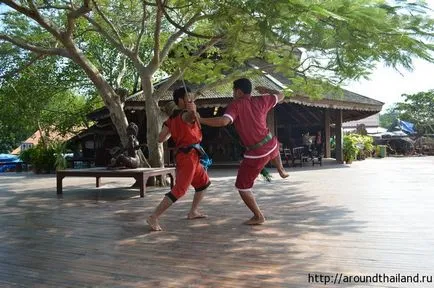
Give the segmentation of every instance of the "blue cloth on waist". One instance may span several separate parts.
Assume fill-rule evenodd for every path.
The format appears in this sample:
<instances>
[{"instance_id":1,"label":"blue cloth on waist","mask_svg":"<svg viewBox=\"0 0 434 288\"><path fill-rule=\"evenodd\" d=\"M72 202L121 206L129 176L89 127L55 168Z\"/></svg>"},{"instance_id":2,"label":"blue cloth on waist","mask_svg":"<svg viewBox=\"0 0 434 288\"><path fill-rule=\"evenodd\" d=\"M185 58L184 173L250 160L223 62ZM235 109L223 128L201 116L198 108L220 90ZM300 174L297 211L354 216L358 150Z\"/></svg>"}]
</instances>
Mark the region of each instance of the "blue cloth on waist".
<instances>
[{"instance_id":1,"label":"blue cloth on waist","mask_svg":"<svg viewBox=\"0 0 434 288\"><path fill-rule=\"evenodd\" d=\"M187 153L191 151L191 149L195 149L199 154L200 158L200 162L201 164L204 168L206 171L212 164L212 159L210 158L209 157L203 148L199 143L197 143L184 147L180 147L178 150L184 153Z\"/></svg>"}]
</instances>

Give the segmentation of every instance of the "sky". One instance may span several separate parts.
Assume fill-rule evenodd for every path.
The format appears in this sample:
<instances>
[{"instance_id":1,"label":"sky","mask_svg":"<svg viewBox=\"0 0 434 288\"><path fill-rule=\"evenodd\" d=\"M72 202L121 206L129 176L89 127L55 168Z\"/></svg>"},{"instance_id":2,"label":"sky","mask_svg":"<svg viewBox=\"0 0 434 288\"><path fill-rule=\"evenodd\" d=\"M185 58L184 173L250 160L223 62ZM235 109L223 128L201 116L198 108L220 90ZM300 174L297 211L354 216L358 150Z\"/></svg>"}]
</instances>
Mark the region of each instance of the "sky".
<instances>
[{"instance_id":1,"label":"sky","mask_svg":"<svg viewBox=\"0 0 434 288\"><path fill-rule=\"evenodd\" d=\"M347 86L343 86L343 88L380 101L385 103L382 112L394 103L403 101L405 99L400 95L405 94L414 94L419 92L423 92L434 89L434 64L423 60L417 59L413 60L414 66L414 70L412 71L400 70L401 74L392 68L386 67L381 64L377 65L377 68L370 77L370 80L353 81Z\"/></svg>"},{"instance_id":2,"label":"sky","mask_svg":"<svg viewBox=\"0 0 434 288\"><path fill-rule=\"evenodd\" d=\"M403 101L405 99L400 95L405 94L414 94L419 92L423 92L434 89L434 64L420 59L413 60L414 68L413 72L402 69L398 72L392 68L386 67L381 64L377 65L377 68L370 77L370 80L353 81L347 86L343 86L343 88L380 101L385 103L382 112L383 112L394 103Z\"/></svg>"},{"instance_id":3,"label":"sky","mask_svg":"<svg viewBox=\"0 0 434 288\"><path fill-rule=\"evenodd\" d=\"M389 68L380 63L374 71L369 80L353 81L343 88L351 91L380 101L385 103L382 112L383 112L394 103L403 101L405 99L400 95L405 94L414 94L419 92L423 92L434 89L434 64L420 59L413 59L414 70L408 71L403 68L398 72L392 68ZM430 8L434 10L434 0L427 0L426 2Z\"/></svg>"}]
</instances>

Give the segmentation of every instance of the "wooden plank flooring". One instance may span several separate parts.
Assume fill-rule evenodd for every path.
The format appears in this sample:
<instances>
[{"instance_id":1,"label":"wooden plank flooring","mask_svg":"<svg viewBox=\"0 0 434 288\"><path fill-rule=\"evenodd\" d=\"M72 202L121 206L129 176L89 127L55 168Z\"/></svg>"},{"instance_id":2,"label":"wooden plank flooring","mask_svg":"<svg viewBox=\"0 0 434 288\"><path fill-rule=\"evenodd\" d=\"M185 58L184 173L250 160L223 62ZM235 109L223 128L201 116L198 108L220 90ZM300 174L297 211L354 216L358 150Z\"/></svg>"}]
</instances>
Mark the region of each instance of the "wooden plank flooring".
<instances>
[{"instance_id":1,"label":"wooden plank flooring","mask_svg":"<svg viewBox=\"0 0 434 288\"><path fill-rule=\"evenodd\" d=\"M249 227L241 224L250 214L233 187L237 170L211 170L212 183L202 205L209 218L191 221L185 219L191 203L193 191L172 206L162 218L163 232L149 232L144 218L151 213L168 189L150 188L144 198L138 198L137 190L127 189L134 181L127 179L111 179L99 188L94 188L94 178L65 178L64 184L67 188L62 198L55 195L56 181L53 175L36 176L29 173L12 173L0 174L0 287L325 287L434 287L434 283L359 283L339 284L309 283L309 274L333 277L338 273L348 276L376 275L375 273L434 276L434 188L434 157L371 159L353 163L351 167L343 165L332 165L290 169L290 180L280 180L275 172L272 184L257 179L255 193L267 219L266 225Z\"/></svg>"}]
</instances>

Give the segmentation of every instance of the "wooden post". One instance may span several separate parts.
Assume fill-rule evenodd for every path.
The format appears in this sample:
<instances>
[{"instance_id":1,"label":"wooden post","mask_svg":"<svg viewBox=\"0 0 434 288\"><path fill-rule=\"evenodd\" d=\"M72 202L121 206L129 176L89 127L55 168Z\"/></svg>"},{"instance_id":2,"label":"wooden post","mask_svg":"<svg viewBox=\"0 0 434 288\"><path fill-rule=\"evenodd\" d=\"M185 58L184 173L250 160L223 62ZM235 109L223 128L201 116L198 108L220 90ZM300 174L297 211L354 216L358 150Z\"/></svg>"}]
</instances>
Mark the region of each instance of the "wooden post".
<instances>
[{"instance_id":1,"label":"wooden post","mask_svg":"<svg viewBox=\"0 0 434 288\"><path fill-rule=\"evenodd\" d=\"M57 188L57 194L62 194L63 190L62 192L63 179L64 177L65 176L61 175L58 171L56 176L57 180L56 178L57 186L56 184Z\"/></svg>"},{"instance_id":2,"label":"wooden post","mask_svg":"<svg viewBox=\"0 0 434 288\"><path fill-rule=\"evenodd\" d=\"M325 141L325 155L324 153L325 158L331 158L331 154L330 135L331 137L330 128L330 111L327 107L324 114L324 140L322 141Z\"/></svg>"},{"instance_id":3,"label":"wooden post","mask_svg":"<svg viewBox=\"0 0 434 288\"><path fill-rule=\"evenodd\" d=\"M274 109L273 109L267 114L266 123L267 121L267 126L272 134L276 136L277 137L276 125L275 120L276 118L274 113L275 113Z\"/></svg>"},{"instance_id":4,"label":"wooden post","mask_svg":"<svg viewBox=\"0 0 434 288\"><path fill-rule=\"evenodd\" d=\"M343 116L343 112L342 110L338 110L336 114L337 114L336 127L335 125L336 141L336 161L341 164L343 164L343 133L342 126Z\"/></svg>"}]
</instances>

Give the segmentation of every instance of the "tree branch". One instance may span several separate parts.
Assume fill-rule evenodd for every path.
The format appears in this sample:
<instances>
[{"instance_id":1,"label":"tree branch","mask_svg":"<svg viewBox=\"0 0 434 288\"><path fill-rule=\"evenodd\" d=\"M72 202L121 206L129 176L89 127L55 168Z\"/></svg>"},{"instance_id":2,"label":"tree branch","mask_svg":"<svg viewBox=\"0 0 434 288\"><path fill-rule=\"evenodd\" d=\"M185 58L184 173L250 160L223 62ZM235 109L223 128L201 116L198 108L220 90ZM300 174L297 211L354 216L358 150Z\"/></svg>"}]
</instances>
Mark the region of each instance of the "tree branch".
<instances>
[{"instance_id":1,"label":"tree branch","mask_svg":"<svg viewBox=\"0 0 434 288\"><path fill-rule=\"evenodd\" d=\"M131 58L134 59L136 58L133 52L124 46L124 45L120 40L119 42L115 39L98 23L93 19L87 15L82 16L90 23L95 27L96 31L97 31L103 35L110 43L122 52L127 55Z\"/></svg>"},{"instance_id":2,"label":"tree branch","mask_svg":"<svg viewBox=\"0 0 434 288\"><path fill-rule=\"evenodd\" d=\"M67 25L65 35L68 38L70 38L74 30L75 20L79 17L91 11L90 5L90 0L83 0L83 5L79 8L75 10L72 10L67 16Z\"/></svg>"},{"instance_id":3,"label":"tree branch","mask_svg":"<svg viewBox=\"0 0 434 288\"><path fill-rule=\"evenodd\" d=\"M162 5L161 0L156 0L157 6L157 11L155 28L154 33L154 50L153 57L149 65L148 66L149 69L151 74L152 74L157 70L160 63L160 38L161 22L163 14L163 9Z\"/></svg>"},{"instance_id":4,"label":"tree branch","mask_svg":"<svg viewBox=\"0 0 434 288\"><path fill-rule=\"evenodd\" d=\"M72 10L70 6L66 6L56 5L48 4L44 6L39 6L38 9L41 10L49 9L64 10Z\"/></svg>"},{"instance_id":5,"label":"tree branch","mask_svg":"<svg viewBox=\"0 0 434 288\"><path fill-rule=\"evenodd\" d=\"M159 100L160 99L162 94L163 94L180 78L183 74L186 68L182 68L184 69L179 69L167 79L167 81L157 90L155 90L152 97L157 100Z\"/></svg>"},{"instance_id":6,"label":"tree branch","mask_svg":"<svg viewBox=\"0 0 434 288\"><path fill-rule=\"evenodd\" d=\"M213 38L208 42L208 43L195 53L194 52L193 56L200 56L216 44L222 40L222 36L217 36Z\"/></svg>"},{"instance_id":7,"label":"tree branch","mask_svg":"<svg viewBox=\"0 0 434 288\"><path fill-rule=\"evenodd\" d=\"M146 4L147 3L143 2L143 13L141 23L141 29L139 33L134 47L133 52L136 55L138 55L139 51L140 43L145 31L145 24L148 17L147 18L147 13Z\"/></svg>"},{"instance_id":8,"label":"tree branch","mask_svg":"<svg viewBox=\"0 0 434 288\"><path fill-rule=\"evenodd\" d=\"M117 88L121 87L122 78L123 78L127 70L126 59L126 57L122 56L121 56L123 59L122 64L122 68L119 73L116 79L116 85Z\"/></svg>"},{"instance_id":9,"label":"tree branch","mask_svg":"<svg viewBox=\"0 0 434 288\"><path fill-rule=\"evenodd\" d=\"M167 56L170 50L174 44L184 32L182 30L186 30L192 25L199 19L200 13L196 13L184 26L183 29L180 29L175 33L170 36L167 41L160 53L160 61L163 61Z\"/></svg>"},{"instance_id":10,"label":"tree branch","mask_svg":"<svg viewBox=\"0 0 434 288\"><path fill-rule=\"evenodd\" d=\"M37 46L28 43L24 40L11 37L7 35L1 34L0 35L0 40L3 40L11 43L23 49L31 51L39 54L48 55L56 55L65 57L70 58L70 55L68 51L64 48L49 48Z\"/></svg>"},{"instance_id":11,"label":"tree branch","mask_svg":"<svg viewBox=\"0 0 434 288\"><path fill-rule=\"evenodd\" d=\"M194 4L191 3L189 4L188 4L180 6L175 6L169 7L171 6L164 5L164 7L169 9L170 10L182 9L185 8L190 7ZM152 6L157 6L156 4L145 1L144 2L143 0L144 4Z\"/></svg>"},{"instance_id":12,"label":"tree branch","mask_svg":"<svg viewBox=\"0 0 434 288\"><path fill-rule=\"evenodd\" d=\"M124 47L124 45L122 42L122 40L118 31L114 25L113 24L100 9L95 0L92 0L92 2L97 12L102 18L109 26L112 29L116 36L120 44ZM99 24L97 25L100 27L101 27Z\"/></svg>"},{"instance_id":13,"label":"tree branch","mask_svg":"<svg viewBox=\"0 0 434 288\"><path fill-rule=\"evenodd\" d=\"M243 77L246 77L246 72L247 74L250 70L253 74L253 71L262 70L260 69L264 67L257 68L253 67L251 65L247 65L241 69L237 69L234 71L225 76L225 77L214 82L206 85L202 87L196 91L196 94L202 94L204 90L208 89L212 89L217 87L228 83L243 75Z\"/></svg>"},{"instance_id":14,"label":"tree branch","mask_svg":"<svg viewBox=\"0 0 434 288\"><path fill-rule=\"evenodd\" d=\"M155 91L153 97L158 100L161 96L164 93L182 76L185 71L187 67L193 63L196 57L194 56L199 56L206 52L206 51L212 47L222 39L220 38L214 38L216 39L211 39L208 44L194 54L184 67L185 68L179 68L159 89Z\"/></svg>"},{"instance_id":15,"label":"tree branch","mask_svg":"<svg viewBox=\"0 0 434 288\"><path fill-rule=\"evenodd\" d=\"M170 17L165 9L163 9L163 12L165 17L168 21L170 23L175 27L184 33L191 36L199 38L209 39L215 37L211 35L203 35L188 31L187 28L193 24L193 23L198 21L209 17L209 15L202 15L201 17L197 17L190 25L182 26L177 23ZM197 16L199 14L196 14L189 22Z\"/></svg>"}]
</instances>

